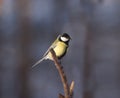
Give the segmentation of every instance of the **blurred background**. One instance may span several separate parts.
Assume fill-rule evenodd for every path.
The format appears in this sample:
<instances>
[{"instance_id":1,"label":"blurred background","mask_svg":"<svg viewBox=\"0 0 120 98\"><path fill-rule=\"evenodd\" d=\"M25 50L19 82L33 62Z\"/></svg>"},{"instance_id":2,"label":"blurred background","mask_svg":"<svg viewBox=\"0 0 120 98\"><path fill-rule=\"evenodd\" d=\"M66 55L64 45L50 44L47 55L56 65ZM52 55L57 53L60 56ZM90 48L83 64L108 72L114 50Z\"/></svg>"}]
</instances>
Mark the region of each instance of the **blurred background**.
<instances>
[{"instance_id":1,"label":"blurred background","mask_svg":"<svg viewBox=\"0 0 120 98\"><path fill-rule=\"evenodd\" d=\"M74 94L74 98L120 98L120 35L120 0L0 0L0 98L58 98L58 93L64 93L62 84L58 73L52 61L47 60L43 62L31 70L31 67L36 61L40 59L46 50L59 34L66 32L72 37L72 41L70 43L70 47L68 53L61 62L63 66L68 79L69 85L73 79L75 82Z\"/></svg>"}]
</instances>

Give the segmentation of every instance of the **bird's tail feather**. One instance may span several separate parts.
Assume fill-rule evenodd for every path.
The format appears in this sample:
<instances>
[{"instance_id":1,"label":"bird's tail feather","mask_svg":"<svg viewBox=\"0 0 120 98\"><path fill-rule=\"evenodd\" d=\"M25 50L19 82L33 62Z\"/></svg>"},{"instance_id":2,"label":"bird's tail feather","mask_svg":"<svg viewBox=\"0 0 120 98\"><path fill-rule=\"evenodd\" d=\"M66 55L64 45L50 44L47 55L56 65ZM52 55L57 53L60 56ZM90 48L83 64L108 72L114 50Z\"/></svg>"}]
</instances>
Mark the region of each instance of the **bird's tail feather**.
<instances>
[{"instance_id":1,"label":"bird's tail feather","mask_svg":"<svg viewBox=\"0 0 120 98\"><path fill-rule=\"evenodd\" d=\"M44 56L43 58L36 62L32 67L32 68L39 64L40 63L46 58Z\"/></svg>"}]
</instances>

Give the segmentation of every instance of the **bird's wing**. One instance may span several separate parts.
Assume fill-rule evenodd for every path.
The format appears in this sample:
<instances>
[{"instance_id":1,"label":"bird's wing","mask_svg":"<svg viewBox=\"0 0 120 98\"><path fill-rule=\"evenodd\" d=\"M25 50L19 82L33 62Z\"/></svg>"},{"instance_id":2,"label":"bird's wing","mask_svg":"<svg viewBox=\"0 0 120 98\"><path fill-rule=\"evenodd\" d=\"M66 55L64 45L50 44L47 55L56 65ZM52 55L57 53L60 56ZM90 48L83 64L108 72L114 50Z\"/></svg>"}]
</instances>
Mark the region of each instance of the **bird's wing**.
<instances>
[{"instance_id":1,"label":"bird's wing","mask_svg":"<svg viewBox=\"0 0 120 98\"><path fill-rule=\"evenodd\" d=\"M34 67L43 61L45 58L44 57L38 61L33 65L32 64L32 69Z\"/></svg>"},{"instance_id":2,"label":"bird's wing","mask_svg":"<svg viewBox=\"0 0 120 98\"><path fill-rule=\"evenodd\" d=\"M44 57L48 54L50 50L55 48L57 46L58 38L61 36L59 35L55 41L53 43L44 54L43 57Z\"/></svg>"},{"instance_id":3,"label":"bird's wing","mask_svg":"<svg viewBox=\"0 0 120 98\"><path fill-rule=\"evenodd\" d=\"M55 41L48 49L44 54L42 58L43 59L41 59L35 63L32 67L32 68L39 64L41 62L45 59L47 54L49 53L50 49L57 47L56 46L57 41Z\"/></svg>"}]
</instances>

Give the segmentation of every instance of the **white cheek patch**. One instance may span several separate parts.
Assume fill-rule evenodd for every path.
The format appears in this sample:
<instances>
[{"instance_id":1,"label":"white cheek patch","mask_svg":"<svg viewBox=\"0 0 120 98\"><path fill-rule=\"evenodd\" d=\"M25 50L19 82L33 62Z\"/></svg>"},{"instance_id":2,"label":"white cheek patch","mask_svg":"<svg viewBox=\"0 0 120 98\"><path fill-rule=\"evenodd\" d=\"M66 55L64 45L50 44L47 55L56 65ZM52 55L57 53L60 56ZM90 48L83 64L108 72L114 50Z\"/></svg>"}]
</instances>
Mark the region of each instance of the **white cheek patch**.
<instances>
[{"instance_id":1,"label":"white cheek patch","mask_svg":"<svg viewBox=\"0 0 120 98\"><path fill-rule=\"evenodd\" d=\"M69 40L69 39L65 37L61 37L61 40L65 42Z\"/></svg>"}]
</instances>

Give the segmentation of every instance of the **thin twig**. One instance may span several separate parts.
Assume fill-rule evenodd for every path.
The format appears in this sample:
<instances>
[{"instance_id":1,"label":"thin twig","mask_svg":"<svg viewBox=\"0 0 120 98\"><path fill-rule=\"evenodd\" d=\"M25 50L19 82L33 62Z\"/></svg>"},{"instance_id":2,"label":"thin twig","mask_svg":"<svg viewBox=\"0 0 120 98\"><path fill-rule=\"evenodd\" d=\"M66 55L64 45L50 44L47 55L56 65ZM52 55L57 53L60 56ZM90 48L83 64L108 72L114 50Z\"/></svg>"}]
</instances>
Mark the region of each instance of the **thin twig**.
<instances>
[{"instance_id":1,"label":"thin twig","mask_svg":"<svg viewBox=\"0 0 120 98\"><path fill-rule=\"evenodd\" d=\"M66 76L63 70L63 68L58 62L58 60L55 53L53 49L50 50L50 51L52 55L53 59L53 60L58 71L61 78L62 83L63 85L65 96L65 98L70 98L70 93L69 86L68 85Z\"/></svg>"},{"instance_id":2,"label":"thin twig","mask_svg":"<svg viewBox=\"0 0 120 98\"><path fill-rule=\"evenodd\" d=\"M75 82L73 81L72 80L70 87L70 97L73 98L73 91Z\"/></svg>"}]
</instances>

